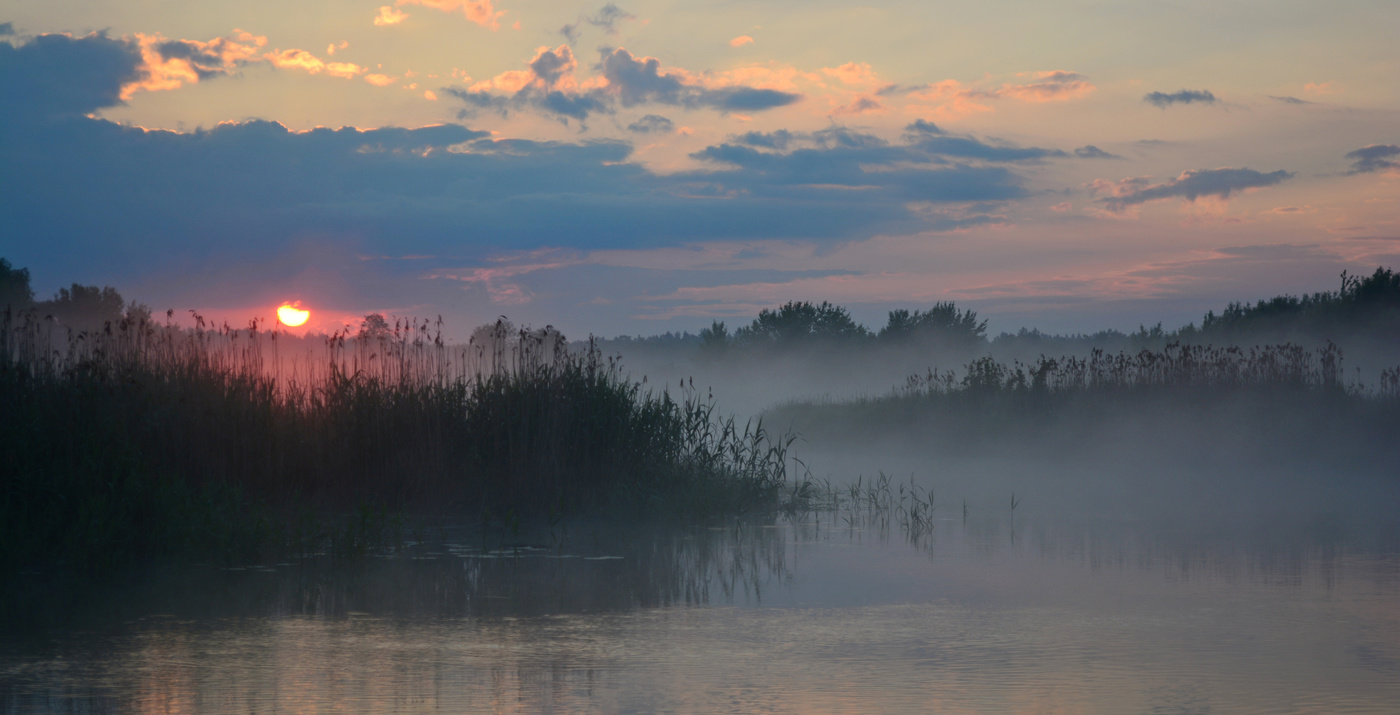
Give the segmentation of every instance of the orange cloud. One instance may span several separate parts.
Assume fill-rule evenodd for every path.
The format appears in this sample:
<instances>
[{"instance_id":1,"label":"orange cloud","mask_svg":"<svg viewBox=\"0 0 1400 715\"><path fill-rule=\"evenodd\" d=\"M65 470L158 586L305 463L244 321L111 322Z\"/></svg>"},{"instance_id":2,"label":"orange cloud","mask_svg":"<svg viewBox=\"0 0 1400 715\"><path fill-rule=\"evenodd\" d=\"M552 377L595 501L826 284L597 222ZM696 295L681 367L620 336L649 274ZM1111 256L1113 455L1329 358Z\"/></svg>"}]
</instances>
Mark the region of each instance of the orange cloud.
<instances>
[{"instance_id":1,"label":"orange cloud","mask_svg":"<svg viewBox=\"0 0 1400 715\"><path fill-rule=\"evenodd\" d=\"M739 47L755 42L753 37L745 35L741 35L730 40L728 44L732 47Z\"/></svg>"},{"instance_id":2,"label":"orange cloud","mask_svg":"<svg viewBox=\"0 0 1400 715\"><path fill-rule=\"evenodd\" d=\"M407 19L409 15L391 6L381 6L379 9L379 14L375 17L373 22L375 26L388 26L398 24Z\"/></svg>"},{"instance_id":3,"label":"orange cloud","mask_svg":"<svg viewBox=\"0 0 1400 715\"><path fill-rule=\"evenodd\" d=\"M1322 95L1334 93L1340 89L1331 81L1317 83L1306 83L1303 88L1305 92Z\"/></svg>"},{"instance_id":4,"label":"orange cloud","mask_svg":"<svg viewBox=\"0 0 1400 715\"><path fill-rule=\"evenodd\" d=\"M343 41L338 45L332 43L328 45L327 50L327 55L334 55L337 49L343 49L347 48L349 44L348 41Z\"/></svg>"},{"instance_id":5,"label":"orange cloud","mask_svg":"<svg viewBox=\"0 0 1400 715\"><path fill-rule=\"evenodd\" d=\"M397 79L386 75L376 73L374 74L369 74L364 77L365 81L376 86L384 87L394 83Z\"/></svg>"},{"instance_id":6,"label":"orange cloud","mask_svg":"<svg viewBox=\"0 0 1400 715\"><path fill-rule=\"evenodd\" d=\"M425 90L423 95L426 100L433 101L437 101L438 97L436 93L430 90Z\"/></svg>"},{"instance_id":7,"label":"orange cloud","mask_svg":"<svg viewBox=\"0 0 1400 715\"><path fill-rule=\"evenodd\" d=\"M499 20L505 13L504 11L495 11L492 0L396 0L397 6L412 5L418 5L451 13L460 10L467 19L491 30L498 30L500 25Z\"/></svg>"},{"instance_id":8,"label":"orange cloud","mask_svg":"<svg viewBox=\"0 0 1400 715\"><path fill-rule=\"evenodd\" d=\"M311 53L301 49L276 50L262 55L275 66L284 69L298 69L306 71L311 74L318 74L324 71L329 75L348 79L364 73L366 69L354 63L325 62Z\"/></svg>"},{"instance_id":9,"label":"orange cloud","mask_svg":"<svg viewBox=\"0 0 1400 715\"><path fill-rule=\"evenodd\" d=\"M137 33L133 36L142 54L141 80L123 86L120 96L124 101L138 91L156 91L177 89L186 83L196 83L202 79L228 74L241 65L258 60L257 53L267 42L267 38L236 29L232 38L219 37L205 42L190 40L169 40L162 35Z\"/></svg>"}]
</instances>

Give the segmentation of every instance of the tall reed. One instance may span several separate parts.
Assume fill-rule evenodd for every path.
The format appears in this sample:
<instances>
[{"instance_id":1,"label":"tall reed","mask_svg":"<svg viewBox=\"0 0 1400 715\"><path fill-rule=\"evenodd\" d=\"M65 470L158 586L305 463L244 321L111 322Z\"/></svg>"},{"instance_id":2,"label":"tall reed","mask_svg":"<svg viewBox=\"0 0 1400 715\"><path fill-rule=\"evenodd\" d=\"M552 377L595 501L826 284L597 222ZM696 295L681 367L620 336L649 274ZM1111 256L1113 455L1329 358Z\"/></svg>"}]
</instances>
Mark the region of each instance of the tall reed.
<instances>
[{"instance_id":1,"label":"tall reed","mask_svg":"<svg viewBox=\"0 0 1400 715\"><path fill-rule=\"evenodd\" d=\"M742 425L717 417L713 401L686 387L676 396L626 379L619 364L594 348L572 353L553 329L517 331L503 321L477 334L468 345L450 345L430 322L401 322L384 335L352 336L343 332L314 341L298 340L251 322L247 328L209 325L197 315L192 329L140 320L110 324L97 333L70 335L50 322L7 313L0 317L0 453L23 455L4 465L6 487L0 494L0 559L16 564L54 553L209 551L207 534L220 534L225 551L285 528L300 509L347 511L359 504L463 514L492 510L526 515L601 509L624 515L696 515L773 507L783 489L790 435L773 435L760 423ZM172 523L180 534L159 535Z\"/></svg>"}]
</instances>

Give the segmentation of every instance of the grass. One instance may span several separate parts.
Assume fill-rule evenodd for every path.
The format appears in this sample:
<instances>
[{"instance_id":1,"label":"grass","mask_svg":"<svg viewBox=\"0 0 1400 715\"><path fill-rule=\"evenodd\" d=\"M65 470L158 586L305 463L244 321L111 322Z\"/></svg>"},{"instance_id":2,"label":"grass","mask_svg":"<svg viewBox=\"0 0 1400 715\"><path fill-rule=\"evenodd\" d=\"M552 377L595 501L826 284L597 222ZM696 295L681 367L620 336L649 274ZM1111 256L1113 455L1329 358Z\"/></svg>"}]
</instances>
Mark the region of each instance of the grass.
<instances>
[{"instance_id":1,"label":"grass","mask_svg":"<svg viewBox=\"0 0 1400 715\"><path fill-rule=\"evenodd\" d=\"M1096 349L1088 357L1042 358L1033 363L1001 363L987 356L967 364L962 371L930 369L885 395L845 401L792 402L768 411L769 422L793 425L812 441L839 444L900 435L948 454L1022 448L1045 454L1098 449L1135 426L1134 444L1150 454L1154 442L1168 452L1190 437L1219 449L1264 450L1283 448L1280 454L1308 450L1322 456L1364 457L1397 456L1394 435L1400 431L1400 368L1386 369L1369 386L1345 373L1341 351L1333 345L1312 351L1290 344L1249 348L1172 344L1162 350L1112 354Z\"/></svg>"},{"instance_id":2,"label":"grass","mask_svg":"<svg viewBox=\"0 0 1400 715\"><path fill-rule=\"evenodd\" d=\"M99 569L154 556L240 560L292 549L359 551L394 540L406 511L556 520L563 514L597 513L632 519L674 519L775 508L785 492L787 452L794 436L771 434L763 425L718 418L713 401L686 386L677 397L626 379L618 363L593 349L571 354L553 331L513 331L502 321L463 346L447 345L429 323L401 323L387 334L356 339L341 333L310 344L258 328L211 327L197 316L194 330L142 320L123 321L96 333L69 336L50 322L5 313L0 359L0 454L8 454L0 500L0 568L11 569L56 562Z\"/></svg>"}]
</instances>

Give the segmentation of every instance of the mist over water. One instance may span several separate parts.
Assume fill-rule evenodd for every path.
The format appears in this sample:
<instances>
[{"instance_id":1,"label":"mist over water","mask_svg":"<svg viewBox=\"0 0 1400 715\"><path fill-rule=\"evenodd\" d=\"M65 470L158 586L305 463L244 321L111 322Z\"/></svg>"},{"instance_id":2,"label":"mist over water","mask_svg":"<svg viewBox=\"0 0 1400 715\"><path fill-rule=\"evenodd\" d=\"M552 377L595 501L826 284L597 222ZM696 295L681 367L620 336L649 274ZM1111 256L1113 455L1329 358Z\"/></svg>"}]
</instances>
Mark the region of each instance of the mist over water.
<instances>
[{"instance_id":1,"label":"mist over water","mask_svg":"<svg viewBox=\"0 0 1400 715\"><path fill-rule=\"evenodd\" d=\"M1384 712L1400 700L1400 447L1396 371L1357 377L1329 340L1300 346L1261 342L1222 348L1155 335L931 343L808 343L800 348L701 350L693 344L594 342L571 354L559 333L483 325L469 346L445 344L421 321L406 331L270 341L236 330L149 332L149 343L88 341L52 366L53 385L130 352L128 367L199 365L217 378L226 363L258 386L251 411L207 393L202 398L244 419L274 405L293 426L303 413L323 416L317 444L327 457L350 454L337 419L366 434L396 435L368 452L389 468L347 463L336 473L312 465L282 473L334 495L351 473L367 494L461 494L460 463L442 457L477 433L480 454L511 455L497 466L508 501L467 509L414 502L390 531L369 509L352 516L346 537L316 538L275 558L147 560L99 578L32 563L0 594L0 710L20 712L238 711L501 712ZM721 465L758 464L772 495L691 516L657 492L634 499L626 518L552 504L533 515L521 475L581 473L572 437L553 450L511 451L546 431L457 432L450 410L405 408L416 401L460 410L460 399L430 391L444 386L471 395L489 378L502 399L470 402L474 410L499 409L498 425L543 423L565 436L572 418L607 426L594 412L554 411L593 398L684 419L687 435L732 434L701 450L660 440L647 449ZM401 464L436 464L438 482L407 488L428 472ZM1053 358L1028 351L1046 342L1066 349ZM652 425L619 409L610 419ZM124 402L150 409L140 389ZM219 448L245 456L238 439Z\"/></svg>"}]
</instances>

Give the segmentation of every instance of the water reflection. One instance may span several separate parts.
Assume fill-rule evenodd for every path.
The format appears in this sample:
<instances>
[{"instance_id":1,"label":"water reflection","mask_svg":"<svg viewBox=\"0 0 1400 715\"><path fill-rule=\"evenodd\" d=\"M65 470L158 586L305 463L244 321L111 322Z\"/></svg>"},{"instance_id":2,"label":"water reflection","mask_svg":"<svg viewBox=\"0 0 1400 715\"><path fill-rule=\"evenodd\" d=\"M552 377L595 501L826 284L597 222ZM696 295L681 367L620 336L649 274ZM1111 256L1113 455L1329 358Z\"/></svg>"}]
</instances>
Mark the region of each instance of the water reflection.
<instances>
[{"instance_id":1,"label":"water reflection","mask_svg":"<svg viewBox=\"0 0 1400 715\"><path fill-rule=\"evenodd\" d=\"M934 519L915 534L886 519L827 512L775 523L739 522L713 527L630 531L575 525L564 540L486 538L463 528L389 557L342 561L317 558L240 570L192 568L148 572L133 582L53 595L27 627L9 619L0 656L0 710L25 712L512 711L1057 712L1374 712L1400 701L1400 564L1393 530L1281 525L1209 531L1194 525L1052 520L1026 514Z\"/></svg>"}]
</instances>

